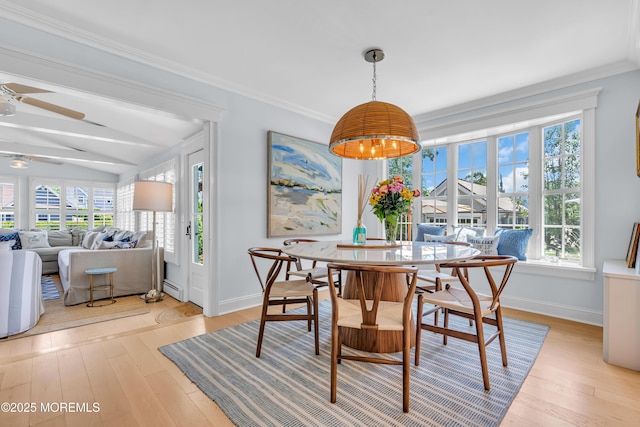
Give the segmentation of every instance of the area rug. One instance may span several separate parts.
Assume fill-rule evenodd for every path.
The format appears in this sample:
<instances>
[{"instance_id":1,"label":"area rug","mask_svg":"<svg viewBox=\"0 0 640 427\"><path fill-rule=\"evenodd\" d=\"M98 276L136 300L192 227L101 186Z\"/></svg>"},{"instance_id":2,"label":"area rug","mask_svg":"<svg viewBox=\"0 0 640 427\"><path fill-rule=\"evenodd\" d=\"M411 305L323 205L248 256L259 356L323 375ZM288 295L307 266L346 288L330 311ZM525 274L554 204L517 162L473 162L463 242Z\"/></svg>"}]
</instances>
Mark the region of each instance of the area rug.
<instances>
[{"instance_id":1,"label":"area rug","mask_svg":"<svg viewBox=\"0 0 640 427\"><path fill-rule=\"evenodd\" d=\"M85 303L73 306L64 306L61 299L45 301L44 303L45 311L38 322L34 327L23 333L8 337L11 339L24 337L66 329L127 317L145 314L150 312L149 306L143 302L136 294L135 296L121 297L116 298L117 303L98 307L87 307Z\"/></svg>"},{"instance_id":2,"label":"area rug","mask_svg":"<svg viewBox=\"0 0 640 427\"><path fill-rule=\"evenodd\" d=\"M497 341L487 347L491 387L489 393L484 390L477 347L472 343L452 338L443 346L441 337L423 330L421 362L420 367L411 366L410 413L403 413L401 367L345 361L338 368L338 394L336 404L329 403L330 383L330 327L330 301L320 302L321 355L315 356L313 350L313 334L307 331L306 322L272 322L267 324L260 358L254 357L259 321L255 320L158 348L162 353L176 364L203 392L217 403L234 424L242 426L497 426L503 418L532 366L548 332L548 326L508 318L504 318L509 366L503 368ZM461 329L469 328L468 321L452 316L451 325L455 320ZM353 351L343 346L344 353Z\"/></svg>"},{"instance_id":3,"label":"area rug","mask_svg":"<svg viewBox=\"0 0 640 427\"><path fill-rule=\"evenodd\" d=\"M59 299L60 295L57 288L52 276L46 276L42 276L41 279L42 297L44 301L55 299Z\"/></svg>"},{"instance_id":4,"label":"area rug","mask_svg":"<svg viewBox=\"0 0 640 427\"><path fill-rule=\"evenodd\" d=\"M186 302L166 310L161 311L156 317L156 322L160 324L170 323L188 318L196 315L203 314L203 309L194 304L189 302Z\"/></svg>"}]
</instances>

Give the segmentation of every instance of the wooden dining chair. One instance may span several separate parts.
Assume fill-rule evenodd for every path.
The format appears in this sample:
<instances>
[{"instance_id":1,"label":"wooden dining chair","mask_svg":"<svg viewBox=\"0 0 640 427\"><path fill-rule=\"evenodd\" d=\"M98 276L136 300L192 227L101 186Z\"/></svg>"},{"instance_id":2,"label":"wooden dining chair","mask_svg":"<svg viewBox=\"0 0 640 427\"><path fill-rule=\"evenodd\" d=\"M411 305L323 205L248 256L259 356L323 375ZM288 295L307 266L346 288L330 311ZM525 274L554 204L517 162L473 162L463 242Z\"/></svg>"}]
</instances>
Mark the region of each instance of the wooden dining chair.
<instances>
[{"instance_id":1,"label":"wooden dining chair","mask_svg":"<svg viewBox=\"0 0 640 427\"><path fill-rule=\"evenodd\" d=\"M490 389L486 352L486 345L490 344L495 338L499 339L502 357L503 366L507 367L507 356L504 335L500 300L500 296L508 281L517 259L512 256L490 255L482 255L469 260L456 262L442 263L441 268L451 268L459 278L462 288L454 288L450 284L446 284L444 289L431 293L418 294L417 316L418 322L416 333L415 364L419 365L421 334L422 329L443 334L443 344L447 345L447 337L449 336L477 343L482 371L484 386L486 390ZM482 269L487 282L491 290L491 295L486 295L476 292L470 283L469 275L462 271ZM422 321L423 306L425 301L443 309L444 319L442 327L437 324L427 324ZM475 327L475 333L449 327L449 315L457 315L474 321ZM484 323L496 327L495 332L485 339L484 332ZM491 269L502 271L502 278L498 284L494 279ZM481 274L474 277L482 277Z\"/></svg>"},{"instance_id":2,"label":"wooden dining chair","mask_svg":"<svg viewBox=\"0 0 640 427\"><path fill-rule=\"evenodd\" d=\"M337 396L337 366L343 360L349 360L374 363L402 365L403 401L403 412L409 412L410 347L411 343L411 327L412 319L411 310L416 284L417 268L389 266L378 266L329 263L330 293L332 306L331 349L331 380L330 401L335 404ZM342 353L343 334L345 328L376 331L402 331L402 361L395 359ZM403 301L397 302L381 300L383 288L390 285L389 281L393 280L393 275L406 275L409 288ZM346 271L351 275L348 286L352 287L349 292L353 299L344 299L337 294L335 285L331 279L335 271Z\"/></svg>"},{"instance_id":3,"label":"wooden dining chair","mask_svg":"<svg viewBox=\"0 0 640 427\"><path fill-rule=\"evenodd\" d=\"M433 269L420 269L418 272L417 292L420 293L425 292L432 293L442 289L443 284L459 283L460 280L455 270L451 270L448 272L442 271L441 264L436 262ZM430 308L423 310L422 315L427 316L433 313L434 315L434 324L438 324L438 314L440 309L437 305ZM448 241L445 242L437 242L446 245L471 246L468 242ZM468 276L467 269L462 269L461 271L467 278Z\"/></svg>"},{"instance_id":4,"label":"wooden dining chair","mask_svg":"<svg viewBox=\"0 0 640 427\"><path fill-rule=\"evenodd\" d=\"M311 283L309 275L305 279L289 280L277 280L284 263L294 262L295 259L283 253L281 249L260 247L253 247L248 250L253 266L263 291L263 298L262 309L256 353L256 357L260 357L261 349L266 321L287 321L306 320L308 324L308 330L311 331L312 323L314 327L315 355L319 355L318 297L317 288ZM297 303L306 304L306 314L290 313L282 313L274 314L268 312L268 307L274 305L295 304ZM267 264L261 267L257 264Z\"/></svg>"},{"instance_id":5,"label":"wooden dining chair","mask_svg":"<svg viewBox=\"0 0 640 427\"><path fill-rule=\"evenodd\" d=\"M301 277L306 277L311 275L311 282L316 285L321 286L328 286L328 272L326 267L317 265L317 261L313 260L308 268L303 268L303 262L300 258L296 258L286 264L286 279L289 280L290 276ZM308 242L317 242L317 240L295 238L293 239L287 239L282 243L286 246ZM342 286L342 282L341 273L337 271L336 276L339 291L341 294Z\"/></svg>"}]
</instances>

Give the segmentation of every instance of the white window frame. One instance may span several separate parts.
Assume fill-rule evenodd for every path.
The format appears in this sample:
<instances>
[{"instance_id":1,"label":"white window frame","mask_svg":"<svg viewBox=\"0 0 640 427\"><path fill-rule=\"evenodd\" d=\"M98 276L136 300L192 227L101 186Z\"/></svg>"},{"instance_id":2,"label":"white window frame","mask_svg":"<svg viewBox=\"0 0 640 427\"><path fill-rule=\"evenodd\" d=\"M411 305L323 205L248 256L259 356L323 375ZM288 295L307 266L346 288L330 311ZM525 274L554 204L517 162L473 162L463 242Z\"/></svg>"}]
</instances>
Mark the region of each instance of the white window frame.
<instances>
[{"instance_id":1,"label":"white window frame","mask_svg":"<svg viewBox=\"0 0 640 427\"><path fill-rule=\"evenodd\" d=\"M125 230L136 231L136 218L135 213L133 210L133 199L135 179L132 177L120 182L116 185L116 196L115 194L116 204L115 208L116 212L116 227Z\"/></svg>"},{"instance_id":2,"label":"white window frame","mask_svg":"<svg viewBox=\"0 0 640 427\"><path fill-rule=\"evenodd\" d=\"M87 181L81 181L50 178L38 177L33 177L29 179L29 217L28 222L30 228L36 228L36 216L37 212L35 204L35 192L36 186L42 185L57 186L61 187L61 194L60 209L47 211L48 214L59 214L60 218L60 229L67 229L66 218L68 211L66 207L66 187L80 187L87 188L89 193L88 196L89 200L88 207L86 214L88 218L87 225L87 229L94 229L94 201L93 196L95 187L104 188L113 188L114 198L116 194L115 182ZM111 213L115 222L115 200L114 203L114 210L101 212L102 213Z\"/></svg>"},{"instance_id":3,"label":"white window frame","mask_svg":"<svg viewBox=\"0 0 640 427\"><path fill-rule=\"evenodd\" d=\"M176 216L175 212L176 202L176 194L177 160L173 159L140 173L138 178L141 180L162 181L171 183L173 192L173 200L172 204L174 208L171 212L156 212L156 227L158 243L164 250L164 261L177 264L176 247ZM153 230L152 219L154 215L150 212L138 212L139 217L139 230Z\"/></svg>"},{"instance_id":4,"label":"white window frame","mask_svg":"<svg viewBox=\"0 0 640 427\"><path fill-rule=\"evenodd\" d=\"M14 216L14 226L13 228L17 229L21 227L20 220L20 213L19 209L20 203L19 199L20 197L19 180L17 177L9 176L0 176L0 183L13 185L13 201L14 205L12 209L6 209L2 207L2 203L0 203L0 212L4 214L12 213ZM0 228L2 228L1 223Z\"/></svg>"},{"instance_id":5,"label":"white window frame","mask_svg":"<svg viewBox=\"0 0 640 427\"><path fill-rule=\"evenodd\" d=\"M581 265L571 262L554 262L538 259L542 251L540 244L542 229L542 209L537 212L530 212L529 224L534 230L529 251L531 259L517 264L516 271L527 273L588 280L593 280L595 275L595 150L595 109L597 105L597 99L601 87L518 105L502 110L468 112L461 120L440 118L441 125L425 124L425 129L419 129L424 142L423 146L428 148L446 144L452 148L457 146L453 143L485 137L513 132L516 127L529 128L535 126L538 119L545 118L545 123L558 117L580 116L582 137L581 187L582 201L581 238L582 252ZM530 132L529 186L529 196L531 200L542 200L541 183L532 187L532 183L540 181L542 154L541 132ZM449 153L449 179L455 178L457 167L453 159L457 159L457 147ZM421 167L421 156L414 156L414 170ZM454 209L453 200L449 200L450 208ZM495 223L487 226L495 228ZM488 168L497 169L487 164ZM489 156L490 151L488 146L487 151ZM488 188L494 187L489 183Z\"/></svg>"}]
</instances>

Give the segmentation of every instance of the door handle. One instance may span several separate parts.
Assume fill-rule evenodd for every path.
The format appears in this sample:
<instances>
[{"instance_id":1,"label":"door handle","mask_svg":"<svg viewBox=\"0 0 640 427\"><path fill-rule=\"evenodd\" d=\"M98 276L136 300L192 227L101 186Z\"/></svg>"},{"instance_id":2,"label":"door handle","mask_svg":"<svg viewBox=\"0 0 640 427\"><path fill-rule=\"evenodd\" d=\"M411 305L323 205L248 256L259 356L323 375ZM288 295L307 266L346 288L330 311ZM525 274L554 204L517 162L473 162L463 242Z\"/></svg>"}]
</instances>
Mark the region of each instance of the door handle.
<instances>
[{"instance_id":1,"label":"door handle","mask_svg":"<svg viewBox=\"0 0 640 427\"><path fill-rule=\"evenodd\" d=\"M189 223L186 230L186 237L187 235L190 240L191 238L191 224L189 221Z\"/></svg>"}]
</instances>

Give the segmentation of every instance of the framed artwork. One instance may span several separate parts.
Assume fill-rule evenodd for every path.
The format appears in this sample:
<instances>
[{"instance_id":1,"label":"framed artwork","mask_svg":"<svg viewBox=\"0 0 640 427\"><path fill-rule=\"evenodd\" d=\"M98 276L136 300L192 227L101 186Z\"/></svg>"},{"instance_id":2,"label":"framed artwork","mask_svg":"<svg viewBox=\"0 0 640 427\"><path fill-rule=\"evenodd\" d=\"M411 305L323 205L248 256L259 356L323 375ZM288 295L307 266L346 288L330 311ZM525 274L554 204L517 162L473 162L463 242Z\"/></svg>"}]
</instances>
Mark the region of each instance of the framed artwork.
<instances>
[{"instance_id":1,"label":"framed artwork","mask_svg":"<svg viewBox=\"0 0 640 427\"><path fill-rule=\"evenodd\" d=\"M268 222L267 237L304 236L338 234L342 232L341 216L342 206L342 159L329 153L327 145L275 132L268 131Z\"/></svg>"},{"instance_id":2,"label":"framed artwork","mask_svg":"<svg viewBox=\"0 0 640 427\"><path fill-rule=\"evenodd\" d=\"M633 226L629 244L626 257L626 261L629 268L634 268L637 262L638 248L638 244L640 241L640 223L635 222Z\"/></svg>"},{"instance_id":3,"label":"framed artwork","mask_svg":"<svg viewBox=\"0 0 640 427\"><path fill-rule=\"evenodd\" d=\"M639 102L637 111L636 112L635 122L636 144L636 154L637 172L637 176L640 176L640 102Z\"/></svg>"}]
</instances>

